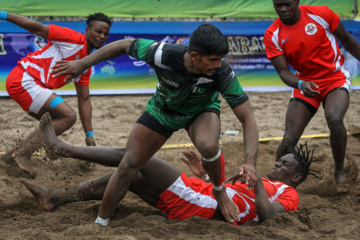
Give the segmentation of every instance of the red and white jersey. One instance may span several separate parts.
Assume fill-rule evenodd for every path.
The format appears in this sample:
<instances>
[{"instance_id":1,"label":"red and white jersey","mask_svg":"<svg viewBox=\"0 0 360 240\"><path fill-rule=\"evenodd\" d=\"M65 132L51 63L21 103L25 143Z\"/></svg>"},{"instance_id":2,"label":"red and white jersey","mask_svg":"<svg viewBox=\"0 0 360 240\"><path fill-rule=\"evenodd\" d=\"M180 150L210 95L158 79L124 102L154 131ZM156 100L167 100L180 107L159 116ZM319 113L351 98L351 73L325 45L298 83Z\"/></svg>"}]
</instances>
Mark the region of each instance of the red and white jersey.
<instances>
[{"instance_id":1,"label":"red and white jersey","mask_svg":"<svg viewBox=\"0 0 360 240\"><path fill-rule=\"evenodd\" d=\"M213 216L217 207L217 202L212 193L212 183L207 183L197 178L193 177L188 178L184 173L165 191L159 195L159 203L157 204L157 208L167 213L169 219L184 220L192 216L199 216L204 218L211 219ZM225 184L226 190L228 195L238 207L240 211L239 217L234 224L239 225L251 220L258 221L255 204L255 193L253 188L251 191L246 189L246 185L236 182L233 186L231 183ZM293 188L281 182L262 179L270 202L279 201L284 207L288 211L296 210L298 207L299 199L297 191Z\"/></svg>"},{"instance_id":2,"label":"red and white jersey","mask_svg":"<svg viewBox=\"0 0 360 240\"><path fill-rule=\"evenodd\" d=\"M227 193L232 199L235 204L239 207L240 213L239 217L235 223L235 224L239 225L251 220L258 221L258 220L255 204L255 190L253 189L250 191L246 189L246 185L236 182L235 185L230 184L226 184L227 189ZM272 203L276 201L280 202L283 205L287 212L290 211L297 210L299 202L299 197L297 192L294 188L287 185L281 182L277 181L273 181L266 179L262 179L269 201Z\"/></svg>"},{"instance_id":3,"label":"red and white jersey","mask_svg":"<svg viewBox=\"0 0 360 240\"><path fill-rule=\"evenodd\" d=\"M85 35L74 30L68 28L55 25L49 25L49 33L47 39L49 41L47 45L35 52L29 54L18 62L35 80L39 84L49 89L57 89L69 83L69 81L64 81L65 76L54 78L49 74L51 70L50 67L54 65L56 61L63 60L76 60L87 56L87 43L85 37ZM89 85L91 71L90 67L84 74L77 78L71 80L77 85Z\"/></svg>"},{"instance_id":4,"label":"red and white jersey","mask_svg":"<svg viewBox=\"0 0 360 240\"><path fill-rule=\"evenodd\" d=\"M300 5L301 19L295 25L287 25L282 23L280 18L276 19L272 25L265 31L264 40L268 59L284 54L290 66L296 70L296 74L300 79L307 80L316 81L316 79L336 79L343 78L349 73L343 68L344 58L340 50L335 37L332 33L338 27L339 21L339 16L326 6L318 6Z\"/></svg>"}]
</instances>

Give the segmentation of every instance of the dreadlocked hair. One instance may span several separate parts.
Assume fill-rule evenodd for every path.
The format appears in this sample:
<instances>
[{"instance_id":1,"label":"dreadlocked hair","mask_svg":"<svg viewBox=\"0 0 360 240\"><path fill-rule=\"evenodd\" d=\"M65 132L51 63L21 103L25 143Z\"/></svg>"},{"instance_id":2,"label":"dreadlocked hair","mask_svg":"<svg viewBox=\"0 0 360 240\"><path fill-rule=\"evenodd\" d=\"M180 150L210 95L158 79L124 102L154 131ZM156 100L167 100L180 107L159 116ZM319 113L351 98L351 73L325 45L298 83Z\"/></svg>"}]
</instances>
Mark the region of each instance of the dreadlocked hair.
<instances>
[{"instance_id":1,"label":"dreadlocked hair","mask_svg":"<svg viewBox=\"0 0 360 240\"><path fill-rule=\"evenodd\" d=\"M106 22L111 28L111 26L113 22L111 18L110 18L106 15L100 12L92 14L90 14L86 19L86 23L88 27L92 27L91 26L92 21L101 21Z\"/></svg>"},{"instance_id":2,"label":"dreadlocked hair","mask_svg":"<svg viewBox=\"0 0 360 240\"><path fill-rule=\"evenodd\" d=\"M310 166L312 162L314 162L323 161L320 159L313 160L313 155L314 149L312 150L308 150L308 146L306 141L305 144L300 144L300 146L299 147L288 144L286 145L289 151L293 154L295 159L300 163L296 170L297 170L297 172L302 174L302 178L299 182L299 184L305 180L309 174L315 177L320 179L321 178L317 175L320 171L321 170L316 170L310 169Z\"/></svg>"}]
</instances>

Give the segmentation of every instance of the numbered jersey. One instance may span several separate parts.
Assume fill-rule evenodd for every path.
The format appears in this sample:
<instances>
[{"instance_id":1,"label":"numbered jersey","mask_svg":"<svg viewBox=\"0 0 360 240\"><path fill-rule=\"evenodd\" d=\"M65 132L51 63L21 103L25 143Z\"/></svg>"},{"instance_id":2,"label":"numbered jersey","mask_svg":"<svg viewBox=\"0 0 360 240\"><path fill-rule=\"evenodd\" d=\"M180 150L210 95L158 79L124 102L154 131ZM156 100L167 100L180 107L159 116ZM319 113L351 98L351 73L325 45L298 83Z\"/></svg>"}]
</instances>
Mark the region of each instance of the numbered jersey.
<instances>
[{"instance_id":1,"label":"numbered jersey","mask_svg":"<svg viewBox=\"0 0 360 240\"><path fill-rule=\"evenodd\" d=\"M158 80L157 88L152 103L156 105L152 107L165 112L175 112L186 115L192 115L215 102L214 106L220 106L219 93L221 93L231 107L234 108L242 104L248 99L230 66L224 61L221 62L221 68L216 70L212 76L200 75L195 75L188 73L184 65L184 55L187 50L187 46L178 44L168 44L145 39L136 39L131 45L129 54L133 57L144 61L155 70Z\"/></svg>"}]
</instances>

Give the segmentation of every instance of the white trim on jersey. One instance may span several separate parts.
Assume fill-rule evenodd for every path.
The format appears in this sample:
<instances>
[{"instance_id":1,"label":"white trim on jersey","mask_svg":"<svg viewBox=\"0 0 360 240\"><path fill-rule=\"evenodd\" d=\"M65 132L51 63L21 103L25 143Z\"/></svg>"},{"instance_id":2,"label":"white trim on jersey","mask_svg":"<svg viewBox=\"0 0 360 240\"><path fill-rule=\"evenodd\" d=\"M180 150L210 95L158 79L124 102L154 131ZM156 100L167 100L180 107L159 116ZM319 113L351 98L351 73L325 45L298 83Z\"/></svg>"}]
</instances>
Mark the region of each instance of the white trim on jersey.
<instances>
[{"instance_id":1,"label":"white trim on jersey","mask_svg":"<svg viewBox=\"0 0 360 240\"><path fill-rule=\"evenodd\" d=\"M342 54L337 52L337 44L335 36L331 33L329 28L330 26L324 19L319 16L311 14L308 14L309 17L315 21L325 29L327 38L328 38L331 43L331 46L333 50L334 54L333 66L334 64L335 66L335 71L338 70L339 70L340 66L341 55Z\"/></svg>"},{"instance_id":2,"label":"white trim on jersey","mask_svg":"<svg viewBox=\"0 0 360 240\"><path fill-rule=\"evenodd\" d=\"M64 42L56 41L50 41L52 44L49 48L42 52L38 55L33 56L30 58L39 59L45 59L52 58L50 65L50 66L54 66L56 64L55 62L71 56L80 51L85 45L81 44L68 43ZM79 81L80 77L79 77L75 79L72 79L72 81L77 82ZM51 71L48 71L48 74L46 79L49 79ZM45 85L45 79L42 78L41 80Z\"/></svg>"},{"instance_id":3,"label":"white trim on jersey","mask_svg":"<svg viewBox=\"0 0 360 240\"><path fill-rule=\"evenodd\" d=\"M279 40L278 36L279 32L279 28L277 28L273 33L273 35L271 39L274 44L279 50L283 52L283 51L278 42L278 38Z\"/></svg>"},{"instance_id":4,"label":"white trim on jersey","mask_svg":"<svg viewBox=\"0 0 360 240\"><path fill-rule=\"evenodd\" d=\"M166 44L163 42L161 42L158 48L155 53L154 58L154 62L156 66L157 64L157 66L165 69L170 71L174 71L172 70L174 69L166 65L162 64L162 60L163 46Z\"/></svg>"},{"instance_id":5,"label":"white trim on jersey","mask_svg":"<svg viewBox=\"0 0 360 240\"><path fill-rule=\"evenodd\" d=\"M26 71L29 66L39 71L41 80L42 83L45 84L45 80L44 69L37 65L31 62L26 61L28 62L21 61L20 63ZM24 76L22 79L22 83L23 83L24 79ZM32 80L34 80L32 79L34 78L29 75ZM22 84L24 88L25 89L27 88ZM32 98L34 99L33 95ZM26 73L28 74L27 71Z\"/></svg>"},{"instance_id":6,"label":"white trim on jersey","mask_svg":"<svg viewBox=\"0 0 360 240\"><path fill-rule=\"evenodd\" d=\"M197 82L196 85L202 84L205 83L209 83L215 81L213 79L209 79L204 77L200 77Z\"/></svg>"},{"instance_id":7,"label":"white trim on jersey","mask_svg":"<svg viewBox=\"0 0 360 240\"><path fill-rule=\"evenodd\" d=\"M197 205L204 208L209 208L216 209L217 205L217 203L215 199L214 200L211 196L200 194L202 193L196 192L192 189L190 187L186 186L181 177L180 177L166 190L170 191L179 196L179 198L183 199L188 202L192 204Z\"/></svg>"},{"instance_id":8,"label":"white trim on jersey","mask_svg":"<svg viewBox=\"0 0 360 240\"><path fill-rule=\"evenodd\" d=\"M242 212L240 212L238 217L236 221L238 222L242 220L241 219L249 214L251 208L247 201L243 198L245 197L249 199L254 202L255 202L255 199L253 199L242 193L235 190L231 188L226 188L227 195L228 195L230 199L233 199L234 196L237 195L242 199L245 204L245 210Z\"/></svg>"}]
</instances>

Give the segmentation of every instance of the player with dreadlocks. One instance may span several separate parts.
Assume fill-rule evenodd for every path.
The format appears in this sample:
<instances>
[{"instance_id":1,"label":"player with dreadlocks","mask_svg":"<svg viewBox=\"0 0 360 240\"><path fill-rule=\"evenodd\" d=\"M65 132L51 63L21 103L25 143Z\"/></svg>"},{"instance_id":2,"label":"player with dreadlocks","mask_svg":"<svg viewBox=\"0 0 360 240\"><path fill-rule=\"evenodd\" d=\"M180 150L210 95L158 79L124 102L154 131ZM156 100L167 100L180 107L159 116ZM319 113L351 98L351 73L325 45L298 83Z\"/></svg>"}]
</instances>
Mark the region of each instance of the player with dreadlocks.
<instances>
[{"instance_id":1,"label":"player with dreadlocks","mask_svg":"<svg viewBox=\"0 0 360 240\"><path fill-rule=\"evenodd\" d=\"M9 74L6 81L6 86L9 96L17 102L27 114L34 118L39 120L45 112L49 112L54 122L55 134L59 135L73 126L77 118L76 113L64 100L50 89L57 89L71 82L66 80L65 77L55 77L49 73L51 69L59 60L71 60L80 59L88 55L95 49L101 48L107 39L112 22L110 18L102 13L96 13L88 16L86 22L85 34L76 31L65 27L61 27L53 24L47 25L41 23L27 18L4 11L0 11L0 19L8 21L49 41L46 46L36 51L31 53L19 60L17 65ZM71 80L75 83L78 101L79 114L85 134L85 141L87 145L95 146L92 123L91 119L92 115L92 107L89 94L89 86L91 71L91 67L85 71L77 78ZM38 149L41 141L37 134L39 132L35 129L28 137L24 139L20 145L8 151L2 158L9 163L15 161L20 168L34 177L36 173L32 168L30 161L32 153Z\"/></svg>"},{"instance_id":2,"label":"player with dreadlocks","mask_svg":"<svg viewBox=\"0 0 360 240\"><path fill-rule=\"evenodd\" d=\"M321 178L316 174L320 172L320 170L316 170L310 169L310 166L312 162L322 161L324 160L320 159L313 160L313 156L314 148L312 151L308 150L308 146L306 142L304 143L306 144L301 144L301 142L299 147L288 144L287 147L289 151L289 152L293 154L295 159L300 163L298 166L297 172L302 173L303 177L299 183L299 184L305 180L309 174L317 178Z\"/></svg>"},{"instance_id":3,"label":"player with dreadlocks","mask_svg":"<svg viewBox=\"0 0 360 240\"><path fill-rule=\"evenodd\" d=\"M191 150L190 152L183 152L186 158L181 158L197 177L188 177L179 169L167 162L155 156L149 160L131 183L129 190L137 195L149 204L167 213L169 219L183 220L193 216L198 216L209 219L223 219L217 203L212 193L212 184L206 181L206 173L201 164L201 159ZM234 224L238 225L250 220L261 221L271 218L277 214L298 209L299 196L295 189L301 182L305 180L309 173L317 177L310 168L313 158L313 151L309 151L306 143L298 148L290 148L290 153L278 159L268 175L268 179L259 177L255 186L252 190L248 190L245 183L236 182L236 178L228 178L234 182L225 184L226 190L229 197L238 206L240 213ZM21 180L39 202L44 210L53 211L58 206L71 202L93 200L101 200L108 182L112 174L90 180L68 190L53 191L45 189L26 180ZM124 154L124 149L120 149L101 147L86 147L69 145L59 140L54 132L50 116L46 114L40 119L40 129L42 133L44 143L48 145L51 151L61 153L69 157L85 160L108 166L115 167L119 165ZM97 223L107 226L109 218L105 221L97 219Z\"/></svg>"}]
</instances>

